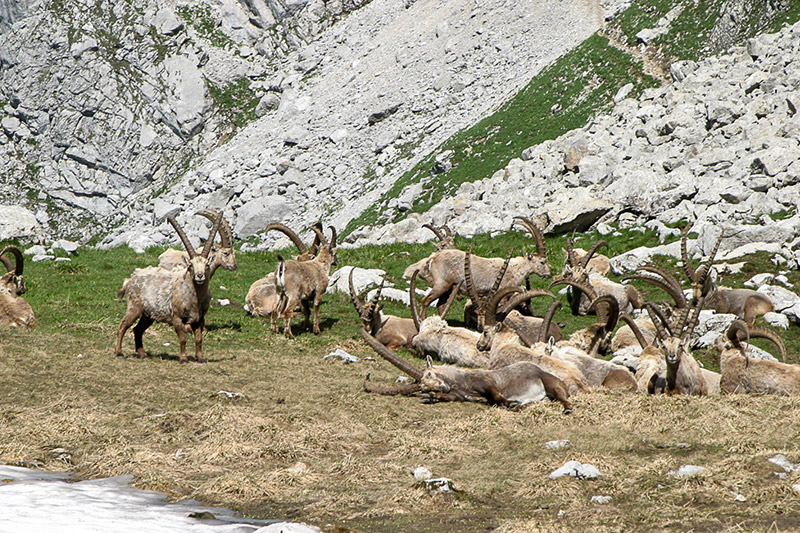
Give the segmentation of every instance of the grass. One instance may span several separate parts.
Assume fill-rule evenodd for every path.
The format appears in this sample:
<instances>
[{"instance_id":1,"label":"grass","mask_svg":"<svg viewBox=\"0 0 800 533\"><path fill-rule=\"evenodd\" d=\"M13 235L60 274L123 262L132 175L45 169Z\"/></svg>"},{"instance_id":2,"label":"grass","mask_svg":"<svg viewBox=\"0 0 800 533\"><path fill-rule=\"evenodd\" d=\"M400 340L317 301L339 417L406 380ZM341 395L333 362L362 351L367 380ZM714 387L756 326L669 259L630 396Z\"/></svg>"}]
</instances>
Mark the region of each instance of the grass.
<instances>
[{"instance_id":1,"label":"grass","mask_svg":"<svg viewBox=\"0 0 800 533\"><path fill-rule=\"evenodd\" d=\"M296 341L270 335L267 321L246 316L241 309L212 306L203 343L208 365L178 364L175 332L163 325L152 326L145 336L148 359L134 358L131 332L124 338L124 359L113 357L114 338L126 304L112 298L132 269L156 263L160 248L139 255L123 248L108 251L84 250L69 263L26 263L27 298L37 314L37 329L30 332L4 330L0 335L0 459L6 463L74 473L77 480L131 473L138 487L164 491L173 499L196 498L256 517L300 520L320 525L327 531L527 531L718 530L779 531L800 529L800 500L790 487L800 481L797 471L780 481L767 459L779 452L800 463L800 398L731 396L699 398L622 395L599 390L575 398L575 412L567 417L548 401L517 412L475 404L423 404L416 398L369 395L361 387L367 373L375 383L389 384L398 373L383 361L365 359L351 366L321 358L338 347L360 357L375 356L359 338L357 317L346 295L326 295L319 337L295 327ZM340 265L386 268L391 280L398 281L405 266L431 253L431 245L392 245L339 251ZM273 253L238 253L239 270L216 272L212 293L241 303L250 284L276 266ZM534 246L521 232L475 238L475 253L504 256L509 247ZM420 465L454 480L456 493L434 496L415 483L411 472ZM594 464L604 475L595 481L546 478L569 459ZM625 232L608 238L612 254L655 241L654 233ZM710 475L683 481L668 474L683 464L705 465ZM749 257L747 272L728 282L746 280L750 271L776 271L765 255ZM553 269L562 262L563 237L547 240ZM565 309L557 317L571 331L593 319L571 317ZM800 348L795 328L785 334L794 363ZM546 451L545 441L569 438L570 450ZM593 495L610 495L611 503L602 506L590 502ZM388 304L389 312L410 316L399 304ZM228 399L221 391L245 393L245 399ZM583 247L598 235L576 236ZM402 355L419 367L424 363L406 352ZM800 273L791 272L791 282L800 284ZM450 316L458 320L461 301Z\"/></svg>"}]
</instances>

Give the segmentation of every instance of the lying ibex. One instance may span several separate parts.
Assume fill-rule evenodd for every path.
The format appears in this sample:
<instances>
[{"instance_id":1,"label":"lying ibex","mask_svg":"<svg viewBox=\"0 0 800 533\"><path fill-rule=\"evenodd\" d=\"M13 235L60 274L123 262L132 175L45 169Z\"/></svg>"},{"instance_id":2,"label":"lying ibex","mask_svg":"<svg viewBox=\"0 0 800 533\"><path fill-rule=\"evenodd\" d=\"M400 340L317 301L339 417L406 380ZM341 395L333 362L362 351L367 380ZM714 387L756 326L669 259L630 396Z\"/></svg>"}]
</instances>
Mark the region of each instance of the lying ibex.
<instances>
[{"instance_id":1,"label":"lying ibex","mask_svg":"<svg viewBox=\"0 0 800 533\"><path fill-rule=\"evenodd\" d=\"M233 236L229 225L226 219L222 216L218 231L221 241L219 246L212 245L212 250L215 259L210 266L212 277L218 266L230 271L237 271L238 265L235 256L235 251L233 245ZM176 267L185 265L185 260L188 256L187 252L174 249L168 249L159 256L159 267L170 270ZM214 224L217 218L221 216L219 212L209 209L204 209L194 213L208 219Z\"/></svg>"},{"instance_id":2,"label":"lying ibex","mask_svg":"<svg viewBox=\"0 0 800 533\"><path fill-rule=\"evenodd\" d=\"M433 366L430 357L427 358L427 368L423 371L419 371L395 355L362 327L361 332L362 336L379 355L418 381L418 384L400 386L396 391L406 394L416 391L428 394L436 401L477 401L484 399L491 405L497 405L514 408L521 407L533 402L542 400L546 397L559 401L564 408L564 415L572 412L572 405L564 383L556 377L530 362L521 362L496 370L474 369L465 369L447 365ZM380 389L381 394L391 393L391 389ZM374 389L365 383L365 387L369 392Z\"/></svg>"},{"instance_id":3,"label":"lying ibex","mask_svg":"<svg viewBox=\"0 0 800 533\"><path fill-rule=\"evenodd\" d=\"M275 281L281 301L278 314L284 318L284 333L287 338L293 338L290 322L297 306L301 306L305 317L305 327L308 328L310 311L309 303L313 301L313 334L320 334L319 321L319 308L324 294L327 288L330 267L337 264L336 255L336 229L330 226L332 236L330 242L316 226L312 228L322 243L316 256L312 259L307 261L285 260L278 254L278 264L275 274Z\"/></svg>"},{"instance_id":4,"label":"lying ibex","mask_svg":"<svg viewBox=\"0 0 800 533\"><path fill-rule=\"evenodd\" d=\"M437 307L442 307L455 286L465 281L464 265L466 252L453 249L444 249L435 252L427 258L412 265L405 270L404 277L409 277L418 269L419 277L431 283L432 289L422 300L423 318L429 304L438 299ZM515 221L523 226L535 239L538 252L510 258L507 269L500 288L508 286L522 286L527 278L533 274L550 278L551 272L547 259L544 238L540 230L526 217L515 217ZM486 258L473 256L473 281L479 293L488 293L505 262L502 258Z\"/></svg>"},{"instance_id":5,"label":"lying ibex","mask_svg":"<svg viewBox=\"0 0 800 533\"><path fill-rule=\"evenodd\" d=\"M725 313L734 314L745 321L748 327L752 327L756 317L774 311L774 304L768 296L755 290L743 288L732 288L717 286L711 274L711 265L718 250L723 237L721 234L708 261L695 271L689 261L686 242L691 225L690 223L684 230L681 241L681 251L684 271L692 283L694 301L697 301L701 296L705 298L705 308L713 309L718 313Z\"/></svg>"},{"instance_id":6,"label":"lying ibex","mask_svg":"<svg viewBox=\"0 0 800 533\"><path fill-rule=\"evenodd\" d=\"M657 308L650 301L645 304L647 310L656 328L657 347L663 351L666 363L666 393L670 395L676 394L705 395L709 393L709 388L701 368L689 350L689 345L692 333L698 322L700 310L704 307L702 297L696 305L691 315L674 329L669 324Z\"/></svg>"},{"instance_id":7,"label":"lying ibex","mask_svg":"<svg viewBox=\"0 0 800 533\"><path fill-rule=\"evenodd\" d=\"M209 286L211 275L210 265L216 260L213 256L209 257L213 240L221 221L221 214L215 222L201 253L197 253L180 226L172 216L167 219L176 231L188 253L184 266L169 270L157 267L150 267L136 270L121 291L127 299L127 312L118 329L115 353L118 357L122 357L122 339L128 328L139 318L138 324L134 328L135 349L140 358L148 356L143 348L142 337L146 329L154 322L170 323L178 335L180 347L179 359L181 363L189 362L185 350L187 332L191 331L194 336L196 348L195 354L197 362L207 362L202 354L202 337L205 316L210 304Z\"/></svg>"},{"instance_id":8,"label":"lying ibex","mask_svg":"<svg viewBox=\"0 0 800 533\"><path fill-rule=\"evenodd\" d=\"M35 320L33 311L29 303L20 296L27 291L24 281L23 274L24 260L21 251L15 246L6 246L0 254L0 260L9 271L0 278L0 327L22 327L28 329L35 329ZM16 258L13 265L6 254L8 252Z\"/></svg>"},{"instance_id":9,"label":"lying ibex","mask_svg":"<svg viewBox=\"0 0 800 533\"><path fill-rule=\"evenodd\" d=\"M567 266L573 271L579 270L589 273L594 272L602 276L606 276L610 270L610 259L606 256L596 252L603 247L608 247L608 243L604 240L600 240L592 246L588 252L580 248L574 248L572 239L567 239L567 249L565 252L566 259L565 264L565 269Z\"/></svg>"},{"instance_id":10,"label":"lying ibex","mask_svg":"<svg viewBox=\"0 0 800 533\"><path fill-rule=\"evenodd\" d=\"M434 356L443 362L473 367L486 367L488 363L488 357L477 349L478 333L468 329L448 325L444 318L457 292L458 288L450 293L450 297L441 310L441 316L434 316L422 319L418 310L416 298L416 281L418 273L412 274L410 288L410 298L412 318L418 332L412 341L413 348L420 354Z\"/></svg>"},{"instance_id":11,"label":"lying ibex","mask_svg":"<svg viewBox=\"0 0 800 533\"><path fill-rule=\"evenodd\" d=\"M418 330L413 319L384 314L378 304L383 284L383 282L369 303L365 304L360 300L353 285L353 272L356 268L352 268L349 274L348 279L351 300L365 327L369 328L370 334L390 349L411 348L413 339L417 334Z\"/></svg>"},{"instance_id":12,"label":"lying ibex","mask_svg":"<svg viewBox=\"0 0 800 533\"><path fill-rule=\"evenodd\" d=\"M777 345L784 359L786 350L782 339L772 331L760 328L750 328L741 320L732 323L727 333L727 337L732 346L722 350L720 354L721 390L727 393L772 394L783 395L800 395L800 365L782 363L777 361L761 360L747 357L743 342L749 342L749 338L756 337L768 338Z\"/></svg>"},{"instance_id":13,"label":"lying ibex","mask_svg":"<svg viewBox=\"0 0 800 533\"><path fill-rule=\"evenodd\" d=\"M254 316L270 317L270 328L273 333L277 332L279 306L280 298L275 281L275 273L273 272L252 283L245 300L247 312ZM319 238L316 234L311 250L307 249L300 239L298 235L286 226L279 223L271 223L265 228L265 232L272 230L280 231L289 237L292 242L298 247L299 255L294 258L298 261L307 261L313 259L319 247ZM321 230L321 223L317 222L314 226Z\"/></svg>"}]
</instances>

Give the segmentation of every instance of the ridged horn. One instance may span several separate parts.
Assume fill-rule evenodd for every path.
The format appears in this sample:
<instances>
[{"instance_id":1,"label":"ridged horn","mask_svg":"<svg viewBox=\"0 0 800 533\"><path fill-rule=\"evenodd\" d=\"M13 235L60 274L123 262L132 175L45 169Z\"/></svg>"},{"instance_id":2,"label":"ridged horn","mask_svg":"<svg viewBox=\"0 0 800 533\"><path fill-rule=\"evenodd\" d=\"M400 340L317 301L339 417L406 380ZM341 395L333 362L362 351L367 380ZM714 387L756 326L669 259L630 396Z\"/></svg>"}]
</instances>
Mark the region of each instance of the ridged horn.
<instances>
[{"instance_id":1,"label":"ridged horn","mask_svg":"<svg viewBox=\"0 0 800 533\"><path fill-rule=\"evenodd\" d=\"M418 333L420 329L420 318L418 309L417 305L418 303L416 299L416 280L419 273L419 269L416 269L411 277L409 291L409 302L411 310L413 321Z\"/></svg>"},{"instance_id":2,"label":"ridged horn","mask_svg":"<svg viewBox=\"0 0 800 533\"><path fill-rule=\"evenodd\" d=\"M463 283L463 281L459 281L454 287L451 291L449 295L447 300L441 310L439 314L440 318L445 319L446 316L454 301L458 294Z\"/></svg>"},{"instance_id":3,"label":"ridged horn","mask_svg":"<svg viewBox=\"0 0 800 533\"><path fill-rule=\"evenodd\" d=\"M213 244L214 239L219 229L223 216L221 212L217 215L209 234L202 251L201 256L207 259L211 251Z\"/></svg>"},{"instance_id":4,"label":"ridged horn","mask_svg":"<svg viewBox=\"0 0 800 533\"><path fill-rule=\"evenodd\" d=\"M600 240L591 247L583 259L581 265L583 269L587 268L589 262L597 251L602 247L608 247L608 243L604 240Z\"/></svg>"},{"instance_id":5,"label":"ridged horn","mask_svg":"<svg viewBox=\"0 0 800 533\"><path fill-rule=\"evenodd\" d=\"M223 217L220 225L218 229L218 234L220 238L222 247L229 248L233 248L232 237L232 233L229 225L226 219ZM195 215L203 216L213 223L215 222L216 218L219 214L217 211L206 208L196 212Z\"/></svg>"},{"instance_id":6,"label":"ridged horn","mask_svg":"<svg viewBox=\"0 0 800 533\"><path fill-rule=\"evenodd\" d=\"M683 292L683 290L678 279L665 269L652 263L649 263L639 267L639 269L659 275L665 280L668 285L674 288L674 294L668 290L664 289L676 301L676 307L683 308L688 307L688 303Z\"/></svg>"},{"instance_id":7,"label":"ridged horn","mask_svg":"<svg viewBox=\"0 0 800 533\"><path fill-rule=\"evenodd\" d=\"M427 223L422 225L423 228L426 228L433 232L439 240L440 242L444 240L445 236L442 232L440 228L436 228L433 224L429 223Z\"/></svg>"},{"instance_id":8,"label":"ridged horn","mask_svg":"<svg viewBox=\"0 0 800 533\"><path fill-rule=\"evenodd\" d=\"M546 247L544 237L540 229L528 217L516 216L513 221L519 220L520 222L528 231L532 235L536 242L537 248L537 254L541 256L546 256Z\"/></svg>"},{"instance_id":9,"label":"ridged horn","mask_svg":"<svg viewBox=\"0 0 800 533\"><path fill-rule=\"evenodd\" d=\"M193 258L197 256L197 253L183 230L176 220L174 216L171 215L167 217L168 222L172 225L179 237L190 258Z\"/></svg>"},{"instance_id":10,"label":"ridged horn","mask_svg":"<svg viewBox=\"0 0 800 533\"><path fill-rule=\"evenodd\" d=\"M575 256L573 242L571 238L567 238L566 242L567 252L567 264L572 268L578 266L578 262Z\"/></svg>"},{"instance_id":11,"label":"ridged horn","mask_svg":"<svg viewBox=\"0 0 800 533\"><path fill-rule=\"evenodd\" d=\"M784 342L778 334L768 329L757 327L749 328L749 338L765 338L771 340L778 348L781 354L781 359L785 364L786 351L786 347Z\"/></svg>"},{"instance_id":12,"label":"ridged horn","mask_svg":"<svg viewBox=\"0 0 800 533\"><path fill-rule=\"evenodd\" d=\"M361 335L375 352L400 370L418 381L422 378L422 371L412 366L412 365L396 355L377 340L362 326L361 330Z\"/></svg>"},{"instance_id":13,"label":"ridged horn","mask_svg":"<svg viewBox=\"0 0 800 533\"><path fill-rule=\"evenodd\" d=\"M534 297L547 296L553 298L557 297L553 293L544 289L531 289L523 292L519 292L519 294L509 299L500 311L500 315L504 316L524 302L528 301ZM514 289L520 291L519 287Z\"/></svg>"},{"instance_id":14,"label":"ridged horn","mask_svg":"<svg viewBox=\"0 0 800 533\"><path fill-rule=\"evenodd\" d=\"M624 322L629 326L641 347L643 349L647 346L647 342L638 325L631 316L626 312L621 312L619 318L620 320Z\"/></svg>"},{"instance_id":15,"label":"ridged horn","mask_svg":"<svg viewBox=\"0 0 800 533\"><path fill-rule=\"evenodd\" d=\"M555 286L563 284L569 285L584 293L591 300L589 301L596 299L597 297L596 291L590 286L570 279L566 279L562 278L554 281L547 287L551 289Z\"/></svg>"},{"instance_id":16,"label":"ridged horn","mask_svg":"<svg viewBox=\"0 0 800 533\"><path fill-rule=\"evenodd\" d=\"M492 295L487 304L486 309L486 326L492 326L497 323L497 316L498 314L497 307L502 299L512 294L523 292L520 287L509 286L499 290ZM499 314L504 316L504 312Z\"/></svg>"},{"instance_id":17,"label":"ridged horn","mask_svg":"<svg viewBox=\"0 0 800 533\"><path fill-rule=\"evenodd\" d=\"M9 245L4 248L0 254L0 259L8 271L13 271L16 276L23 276L24 260L22 252L17 246ZM13 266L5 253L9 253L15 257L15 263Z\"/></svg>"},{"instance_id":18,"label":"ridged horn","mask_svg":"<svg viewBox=\"0 0 800 533\"><path fill-rule=\"evenodd\" d=\"M327 228L330 230L331 234L330 247L331 249L335 249L337 246L337 232L334 226L331 225Z\"/></svg>"},{"instance_id":19,"label":"ridged horn","mask_svg":"<svg viewBox=\"0 0 800 533\"><path fill-rule=\"evenodd\" d=\"M686 308L688 305L682 291L673 286L663 279L653 276L645 274L633 274L624 277L622 281L636 280L646 282L654 285L666 292L675 302L677 308Z\"/></svg>"},{"instance_id":20,"label":"ridged horn","mask_svg":"<svg viewBox=\"0 0 800 533\"><path fill-rule=\"evenodd\" d=\"M697 281L697 274L691 265L688 254L687 247L687 243L688 235L694 223L689 223L683 230L681 240L681 256L683 264L683 268L685 273L691 282L694 283Z\"/></svg>"},{"instance_id":21,"label":"ridged horn","mask_svg":"<svg viewBox=\"0 0 800 533\"><path fill-rule=\"evenodd\" d=\"M547 342L550 326L554 317L555 313L559 310L562 305L560 301L556 300L550 304L546 312L541 326L539 338L539 342Z\"/></svg>"},{"instance_id":22,"label":"ridged horn","mask_svg":"<svg viewBox=\"0 0 800 533\"><path fill-rule=\"evenodd\" d=\"M307 248L302 242L297 234L285 225L284 224L275 222L267 225L265 231L267 232L273 230L278 231L283 233L294 243L301 255L309 253Z\"/></svg>"},{"instance_id":23,"label":"ridged horn","mask_svg":"<svg viewBox=\"0 0 800 533\"><path fill-rule=\"evenodd\" d=\"M310 252L311 256L316 256L319 250L321 243L319 236L315 231L315 235L312 244L310 248ZM312 226L312 232L314 227L315 227L321 231L323 230L323 226L321 221L316 221Z\"/></svg>"},{"instance_id":24,"label":"ridged horn","mask_svg":"<svg viewBox=\"0 0 800 533\"><path fill-rule=\"evenodd\" d=\"M603 324L603 328L607 331L613 330L617 325L619 318L619 303L613 295L603 295L598 297L591 303L590 310L595 311L599 323Z\"/></svg>"},{"instance_id":25,"label":"ridged horn","mask_svg":"<svg viewBox=\"0 0 800 533\"><path fill-rule=\"evenodd\" d=\"M360 317L363 319L365 315L364 310L364 304L360 300L355 290L353 282L353 273L356 267L352 267L349 274L348 279L349 288L351 299L351 301Z\"/></svg>"},{"instance_id":26,"label":"ridged horn","mask_svg":"<svg viewBox=\"0 0 800 533\"><path fill-rule=\"evenodd\" d=\"M644 306L647 311L649 316L655 327L657 336L660 341L664 342L668 337L672 337L672 332L667 330L669 327L663 314L659 308L651 302L645 302Z\"/></svg>"}]
</instances>

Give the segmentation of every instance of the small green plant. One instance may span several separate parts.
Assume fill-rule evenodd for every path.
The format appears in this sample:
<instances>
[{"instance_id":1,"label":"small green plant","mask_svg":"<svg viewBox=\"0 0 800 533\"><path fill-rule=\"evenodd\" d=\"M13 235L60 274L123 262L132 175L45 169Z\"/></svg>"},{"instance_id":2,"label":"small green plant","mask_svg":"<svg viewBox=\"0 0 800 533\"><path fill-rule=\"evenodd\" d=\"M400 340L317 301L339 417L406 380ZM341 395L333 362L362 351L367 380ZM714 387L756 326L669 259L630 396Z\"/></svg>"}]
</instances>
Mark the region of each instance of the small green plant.
<instances>
[{"instance_id":1,"label":"small green plant","mask_svg":"<svg viewBox=\"0 0 800 533\"><path fill-rule=\"evenodd\" d=\"M219 111L237 128L243 127L249 122L255 119L255 109L260 100L250 88L250 81L245 76L228 84L220 86L215 84L211 80L206 79L209 94Z\"/></svg>"}]
</instances>

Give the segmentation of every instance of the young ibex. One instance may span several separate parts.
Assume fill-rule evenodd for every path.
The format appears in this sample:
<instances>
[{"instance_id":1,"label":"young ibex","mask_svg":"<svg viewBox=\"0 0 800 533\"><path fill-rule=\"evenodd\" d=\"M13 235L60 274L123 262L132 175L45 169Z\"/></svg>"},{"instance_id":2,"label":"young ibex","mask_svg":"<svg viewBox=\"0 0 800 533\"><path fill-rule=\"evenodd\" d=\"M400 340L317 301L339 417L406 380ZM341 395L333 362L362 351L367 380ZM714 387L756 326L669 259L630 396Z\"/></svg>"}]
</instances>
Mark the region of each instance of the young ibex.
<instances>
[{"instance_id":1,"label":"young ibex","mask_svg":"<svg viewBox=\"0 0 800 533\"><path fill-rule=\"evenodd\" d=\"M406 394L417 391L430 395L435 401L477 401L484 399L491 405L498 405L511 408L522 407L530 403L542 400L546 397L559 401L564 408L564 414L568 414L573 410L565 384L556 377L530 362L520 362L497 370L474 369L464 369L448 365L434 366L429 356L427 359L427 368L423 371L419 371L395 355L362 327L361 334L370 346L382 357L418 381L418 384L407 385L399 387L393 391L389 389L381 389L377 391L385 394L395 392ZM367 391L374 390L365 383Z\"/></svg>"},{"instance_id":2,"label":"young ibex","mask_svg":"<svg viewBox=\"0 0 800 533\"><path fill-rule=\"evenodd\" d=\"M353 284L353 272L356 268L352 268L349 274L348 279L351 300L365 327L369 329L370 334L385 346L390 349L411 348L413 339L417 334L418 330L413 319L384 314L378 303L383 286L383 282L370 302L366 305L359 299Z\"/></svg>"},{"instance_id":3,"label":"young ibex","mask_svg":"<svg viewBox=\"0 0 800 533\"><path fill-rule=\"evenodd\" d=\"M444 318L457 292L458 287L450 293L450 297L441 310L441 316L434 316L422 319L419 312L416 299L416 281L418 273L412 274L410 288L410 299L412 318L418 332L412 341L413 348L421 355L431 355L446 363L472 367L486 367L488 363L488 357L477 349L478 333L468 329L448 325Z\"/></svg>"},{"instance_id":4,"label":"young ibex","mask_svg":"<svg viewBox=\"0 0 800 533\"><path fill-rule=\"evenodd\" d=\"M226 219L222 216L218 232L221 242L219 246L212 245L212 251L214 255L214 262L210 265L212 277L218 266L230 271L237 271L238 265L235 256L235 251L233 245L233 236L229 225ZM175 249L168 249L159 256L159 267L170 270L176 267L185 265L185 260L188 256L187 252ZM194 213L208 219L214 224L217 218L221 216L219 212L209 209L204 209Z\"/></svg>"},{"instance_id":5,"label":"young ibex","mask_svg":"<svg viewBox=\"0 0 800 533\"><path fill-rule=\"evenodd\" d=\"M179 357L181 363L189 362L185 350L187 332L191 331L194 336L196 348L195 355L198 362L207 362L202 354L202 337L205 316L210 304L209 286L211 275L210 265L214 262L214 256L208 257L221 220L221 214L216 221L201 253L197 253L174 217L168 217L168 221L175 229L188 253L183 268L168 270L156 266L137 270L123 287L122 292L127 299L127 312L118 329L115 353L118 357L122 357L122 339L128 328L138 319L140 320L134 329L135 348L138 356L143 358L147 356L143 347L142 338L144 332L154 321L171 324L178 335L180 347Z\"/></svg>"},{"instance_id":6,"label":"young ibex","mask_svg":"<svg viewBox=\"0 0 800 533\"><path fill-rule=\"evenodd\" d=\"M310 311L309 302L313 302L313 334L320 334L319 319L319 308L324 294L327 288L330 267L337 264L336 255L336 229L330 226L332 236L330 242L316 226L312 228L322 243L316 256L312 259L307 261L285 260L278 254L278 264L275 274L275 281L281 300L278 314L284 318L284 333L287 338L293 338L290 322L297 306L301 306L305 317L305 327L308 328Z\"/></svg>"},{"instance_id":7,"label":"young ibex","mask_svg":"<svg viewBox=\"0 0 800 533\"><path fill-rule=\"evenodd\" d=\"M762 328L748 328L745 322L738 320L731 325L726 336L732 345L721 350L720 357L721 380L720 387L723 392L734 393L792 395L800 395L800 365L781 363L781 362L748 358L743 343L754 337L768 338L776 344L784 360L786 348L781 338L773 332Z\"/></svg>"},{"instance_id":8,"label":"young ibex","mask_svg":"<svg viewBox=\"0 0 800 533\"><path fill-rule=\"evenodd\" d=\"M755 290L743 288L732 288L717 286L711 274L711 266L724 235L720 235L708 261L695 271L689 261L686 242L692 223L684 229L681 241L681 251L684 271L692 283L694 302L703 296L706 308L713 309L718 313L725 313L734 314L745 321L748 327L752 327L756 317L774 311L774 304L768 296Z\"/></svg>"},{"instance_id":9,"label":"young ibex","mask_svg":"<svg viewBox=\"0 0 800 533\"><path fill-rule=\"evenodd\" d=\"M275 273L273 272L251 284L245 300L247 312L254 316L270 317L270 331L276 334L278 326L278 317L280 297L275 281ZM279 223L271 223L265 228L265 232L272 230L280 231L289 237L292 242L298 247L299 255L293 258L298 261L307 261L313 259L319 247L319 238L316 234L311 250L307 249L300 239L298 235L286 226ZM317 222L313 225L321 231L321 223Z\"/></svg>"},{"instance_id":10,"label":"young ibex","mask_svg":"<svg viewBox=\"0 0 800 533\"><path fill-rule=\"evenodd\" d=\"M429 304L438 299L437 307L442 307L455 286L465 280L464 264L466 251L452 249L444 249L435 252L427 258L408 267L404 273L404 277L410 277L414 271L419 270L419 277L429 282L433 288L422 300L423 320ZM544 238L540 230L526 217L515 217L515 222L520 224L534 237L537 247L537 252L511 258L500 288L508 286L522 286L527 278L534 273L542 277L551 277L551 272L547 259ZM485 293L489 291L505 261L500 258L486 258L473 256L473 281L479 293Z\"/></svg>"},{"instance_id":11,"label":"young ibex","mask_svg":"<svg viewBox=\"0 0 800 533\"><path fill-rule=\"evenodd\" d=\"M33 311L29 303L20 296L27 291L23 276L24 259L20 250L15 246L6 246L0 254L0 260L9 271L0 278L0 327L22 327L28 329L35 329L35 320ZM12 264L6 253L13 255L16 263Z\"/></svg>"}]
</instances>

